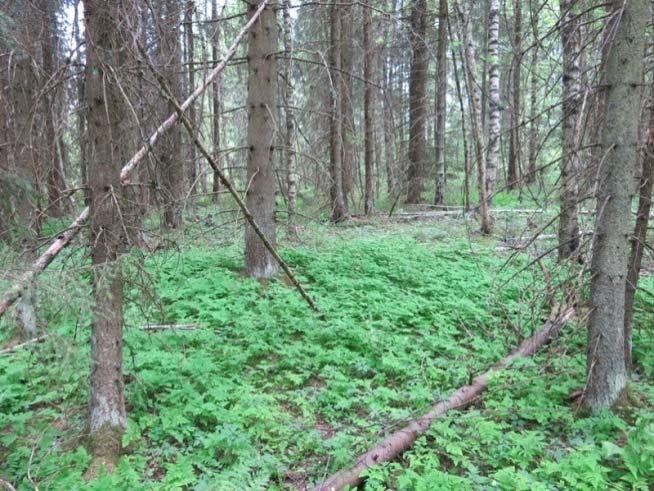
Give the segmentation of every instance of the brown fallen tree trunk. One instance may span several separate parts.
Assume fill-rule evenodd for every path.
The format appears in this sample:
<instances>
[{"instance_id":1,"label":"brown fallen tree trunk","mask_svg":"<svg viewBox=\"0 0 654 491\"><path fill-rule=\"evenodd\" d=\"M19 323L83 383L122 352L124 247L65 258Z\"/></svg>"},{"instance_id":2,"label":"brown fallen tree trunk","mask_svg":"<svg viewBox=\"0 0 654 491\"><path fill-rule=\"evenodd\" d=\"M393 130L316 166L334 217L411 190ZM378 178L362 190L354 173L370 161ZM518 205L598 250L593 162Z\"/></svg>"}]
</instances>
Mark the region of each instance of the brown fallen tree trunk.
<instances>
[{"instance_id":1,"label":"brown fallen tree trunk","mask_svg":"<svg viewBox=\"0 0 654 491\"><path fill-rule=\"evenodd\" d=\"M338 472L316 486L313 491L339 491L347 486L355 487L362 482L361 473L370 468L381 463L390 461L396 458L411 447L419 437L426 433L435 419L442 416L450 410L462 408L471 405L487 386L491 376L510 365L515 359L532 355L550 339L556 335L562 326L572 318L575 312L573 308L567 308L546 322L544 326L532 336L521 343L519 347L484 373L475 377L470 385L463 386L454 392L447 400L439 402L427 413L411 422L403 428L391 434L379 444L359 457L353 467Z\"/></svg>"},{"instance_id":2,"label":"brown fallen tree trunk","mask_svg":"<svg viewBox=\"0 0 654 491\"><path fill-rule=\"evenodd\" d=\"M87 206L77 217L71 226L33 263L28 272L22 275L4 295L0 305L0 317L2 317L12 304L21 297L24 287L48 266L60 251L64 249L77 234L89 217L89 210ZM250 19L243 27L226 53L223 59L209 74L204 81L181 105L183 111L189 108L193 103L212 83L215 79L224 69L228 62L234 55L238 46L245 35L258 18L263 10L270 0L264 0ZM152 134L148 140L122 168L120 176L122 184L129 184L131 175L136 167L151 151L161 136L178 122L180 118L180 113L174 111Z\"/></svg>"}]
</instances>

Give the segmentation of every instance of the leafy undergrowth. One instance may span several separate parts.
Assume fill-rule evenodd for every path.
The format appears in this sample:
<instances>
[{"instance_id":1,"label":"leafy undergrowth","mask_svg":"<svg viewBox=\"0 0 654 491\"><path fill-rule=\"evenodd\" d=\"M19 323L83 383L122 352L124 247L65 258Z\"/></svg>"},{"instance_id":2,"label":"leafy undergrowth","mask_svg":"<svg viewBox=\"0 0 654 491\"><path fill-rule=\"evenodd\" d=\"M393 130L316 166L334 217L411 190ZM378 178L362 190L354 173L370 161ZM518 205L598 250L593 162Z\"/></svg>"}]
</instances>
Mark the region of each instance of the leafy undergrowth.
<instances>
[{"instance_id":1,"label":"leafy undergrowth","mask_svg":"<svg viewBox=\"0 0 654 491\"><path fill-rule=\"evenodd\" d=\"M85 484L82 475L91 458L83 446L88 374L88 309L79 302L77 317L57 311L55 299L44 299L42 308L58 321L50 326L51 337L45 343L0 358L0 475L21 489L196 489L201 490L300 489L320 482L324 475L352 463L355 456L379 440L383 432L417 415L505 355L518 341L540 325L547 315L535 292L541 289L541 279L518 269L529 261L522 258L507 267L492 245L436 240L427 229L413 238L401 233L375 233L369 230L324 237L282 252L326 314L324 323L309 311L298 294L280 279L264 284L241 277L241 248L199 248L158 254L126 265L146 288L133 285L128 292L124 361L129 420L124 440L125 452L116 473ZM625 420L609 415L578 419L567 397L584 383L583 328L570 325L547 353L523 362L493 380L483 400L467 411L456 412L439 421L401 460L370 470L365 489L645 489L654 479L654 419L646 409L634 409ZM654 354L643 347L652 345L652 331L636 330L636 354L641 367L635 384L645 408L654 397L651 385ZM148 332L139 328L146 322L197 323L197 330ZM650 324L653 305L639 296L638 323ZM68 287L79 299L88 295L88 272ZM155 288L157 301L146 302L145 291Z\"/></svg>"}]
</instances>

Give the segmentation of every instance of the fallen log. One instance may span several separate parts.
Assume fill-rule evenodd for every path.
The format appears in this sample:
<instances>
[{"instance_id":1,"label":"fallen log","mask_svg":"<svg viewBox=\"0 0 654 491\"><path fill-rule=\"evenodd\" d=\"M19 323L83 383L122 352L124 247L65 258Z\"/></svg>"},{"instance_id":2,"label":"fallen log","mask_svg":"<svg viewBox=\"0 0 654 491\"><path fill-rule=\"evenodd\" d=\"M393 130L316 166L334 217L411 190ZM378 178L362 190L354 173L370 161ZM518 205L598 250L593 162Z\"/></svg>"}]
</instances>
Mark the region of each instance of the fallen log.
<instances>
[{"instance_id":1,"label":"fallen log","mask_svg":"<svg viewBox=\"0 0 654 491\"><path fill-rule=\"evenodd\" d=\"M29 346L33 344L39 343L47 339L48 335L43 335L36 337L24 342L16 344L10 347L0 350L0 355L12 353L19 349Z\"/></svg>"},{"instance_id":2,"label":"fallen log","mask_svg":"<svg viewBox=\"0 0 654 491\"><path fill-rule=\"evenodd\" d=\"M519 347L484 373L475 377L470 385L463 386L454 392L447 400L439 402L427 413L411 422L403 428L391 434L380 443L357 458L356 463L353 467L340 471L323 481L314 488L315 491L339 491L347 486L355 487L362 482L361 473L378 464L393 460L411 447L420 436L426 433L434 420L451 410L465 407L471 404L478 397L488 384L491 376L509 366L515 359L532 355L550 339L556 335L562 326L572 318L575 312L573 308L568 308L552 316L539 331L521 343Z\"/></svg>"},{"instance_id":3,"label":"fallen log","mask_svg":"<svg viewBox=\"0 0 654 491\"><path fill-rule=\"evenodd\" d=\"M78 216L70 227L62 234L57 239L32 265L29 271L19 278L17 282L6 292L0 305L0 318L8 309L21 295L25 285L46 268L61 250L65 248L77 234L89 216L89 210L87 206ZM224 69L228 62L234 55L238 46L245 35L256 21L270 0L263 0L252 16L239 32L220 63L209 73L200 86L196 88L182 104L182 110L186 110L209 86ZM152 151L153 147L162 135L179 121L180 114L175 110L152 134L147 141L121 169L120 178L122 184L129 184L131 175L138 164Z\"/></svg>"},{"instance_id":4,"label":"fallen log","mask_svg":"<svg viewBox=\"0 0 654 491\"><path fill-rule=\"evenodd\" d=\"M193 330L197 329L197 324L148 324L141 327L142 330L151 331L174 330Z\"/></svg>"}]
</instances>

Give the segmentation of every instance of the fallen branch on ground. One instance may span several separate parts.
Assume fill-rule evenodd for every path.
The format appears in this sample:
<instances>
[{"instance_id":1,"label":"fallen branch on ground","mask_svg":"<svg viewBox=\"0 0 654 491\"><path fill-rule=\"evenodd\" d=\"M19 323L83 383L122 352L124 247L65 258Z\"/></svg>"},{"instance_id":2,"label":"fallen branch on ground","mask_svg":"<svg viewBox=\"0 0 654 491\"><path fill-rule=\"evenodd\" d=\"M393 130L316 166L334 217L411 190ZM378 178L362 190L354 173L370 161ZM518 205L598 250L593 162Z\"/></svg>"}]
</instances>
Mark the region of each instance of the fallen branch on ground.
<instances>
[{"instance_id":1,"label":"fallen branch on ground","mask_svg":"<svg viewBox=\"0 0 654 491\"><path fill-rule=\"evenodd\" d=\"M49 247L47 251L35 261L28 272L21 276L11 289L6 292L0 305L0 318L13 303L20 297L25 286L49 265L57 254L70 243L71 239L75 237L89 216L89 209L87 206L78 216L70 227ZM239 32L220 63L209 73L203 82L181 105L183 111L189 107L211 84L224 69L228 62L234 55L238 46L245 35L256 21L270 0L263 0L250 19ZM179 113L175 111L156 129L147 141L122 168L120 173L121 183L128 184L132 173L138 164L151 152L153 147L162 135L179 121Z\"/></svg>"},{"instance_id":2,"label":"fallen branch on ground","mask_svg":"<svg viewBox=\"0 0 654 491\"><path fill-rule=\"evenodd\" d=\"M5 349L0 350L0 355L12 353L21 348L34 344L44 341L49 335L42 335L37 337L36 337L22 343L17 344Z\"/></svg>"},{"instance_id":3,"label":"fallen branch on ground","mask_svg":"<svg viewBox=\"0 0 654 491\"><path fill-rule=\"evenodd\" d=\"M141 329L149 331L174 330L193 330L197 329L197 324L148 324L141 327Z\"/></svg>"},{"instance_id":4,"label":"fallen branch on ground","mask_svg":"<svg viewBox=\"0 0 654 491\"><path fill-rule=\"evenodd\" d=\"M393 460L410 448L421 435L425 434L435 419L454 409L459 409L467 406L474 402L488 384L491 377L511 364L515 359L532 355L550 339L556 335L562 326L574 316L575 311L572 307L562 311L555 308L555 312L539 331L521 343L519 347L484 373L475 377L470 385L463 386L454 392L447 400L439 402L426 414L412 421L403 428L391 434L379 444L359 457L353 467L341 471L333 475L316 486L314 491L338 491L347 486L356 487L363 479L360 474L370 468L381 463Z\"/></svg>"}]
</instances>

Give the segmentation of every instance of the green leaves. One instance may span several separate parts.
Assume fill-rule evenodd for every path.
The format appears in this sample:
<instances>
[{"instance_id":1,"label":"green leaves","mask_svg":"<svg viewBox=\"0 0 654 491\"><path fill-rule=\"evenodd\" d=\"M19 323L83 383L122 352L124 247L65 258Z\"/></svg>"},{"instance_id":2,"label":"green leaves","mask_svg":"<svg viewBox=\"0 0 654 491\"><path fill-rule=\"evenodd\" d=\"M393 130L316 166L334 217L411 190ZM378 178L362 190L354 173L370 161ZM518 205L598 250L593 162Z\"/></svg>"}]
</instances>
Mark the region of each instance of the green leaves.
<instances>
[{"instance_id":1,"label":"green leaves","mask_svg":"<svg viewBox=\"0 0 654 491\"><path fill-rule=\"evenodd\" d=\"M434 245L427 230L425 244L400 234L325 239L318 248L307 246L282 253L327 314L328 322L319 322L294 291L279 279L265 285L239 276L241 247L213 250L195 248L173 255L165 253L147 258L143 265L153 289L148 303L135 287L128 295L125 365L129 422L122 440L126 450L116 474L99 478L90 489L286 489L288 472L298 472L311 484L327 471L351 464L353 458L378 440L383 430L403 424L497 361L517 342L516 335L529 333L542 322L541 306L531 298L542 279L518 270L523 259L507 267L491 246L472 252L467 241ZM578 421L566 398L584 383L583 331L570 329L571 335L551 348L559 354L523 361L494 378L478 405L440 420L401 460L369 470L367 489L603 489L610 485L636 489L651 478L651 424L643 415L640 425L630 425L610 414ZM0 474L18 483L29 483L25 472L32 457L31 477L45 488L74 490L83 486L82 475L90 457L76 441L84 432L88 376L87 320L59 315L50 329L58 341L0 359L0 430ZM138 328L147 322L186 322L198 324L197 330L146 332ZM652 352L636 351L643 366L654 366ZM636 330L637 335L651 342L651 333ZM616 446L621 434L628 434L627 442ZM496 288L511 277L509 288ZM638 322L652 322L641 313Z\"/></svg>"}]
</instances>

